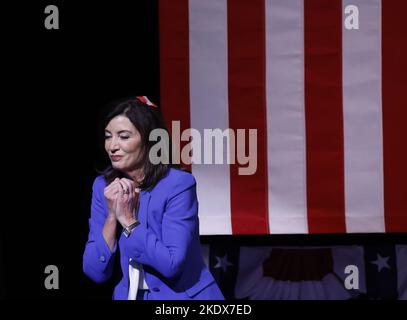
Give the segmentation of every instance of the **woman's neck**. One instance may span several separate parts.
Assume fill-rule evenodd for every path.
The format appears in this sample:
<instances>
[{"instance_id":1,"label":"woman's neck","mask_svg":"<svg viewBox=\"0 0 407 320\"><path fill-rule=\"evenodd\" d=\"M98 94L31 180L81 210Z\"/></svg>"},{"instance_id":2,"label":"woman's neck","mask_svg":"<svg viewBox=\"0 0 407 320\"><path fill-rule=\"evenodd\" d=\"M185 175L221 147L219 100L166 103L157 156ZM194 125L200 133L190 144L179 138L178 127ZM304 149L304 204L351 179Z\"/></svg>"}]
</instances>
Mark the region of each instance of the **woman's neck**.
<instances>
[{"instance_id":1,"label":"woman's neck","mask_svg":"<svg viewBox=\"0 0 407 320\"><path fill-rule=\"evenodd\" d=\"M144 178L144 173L142 168L138 169L136 169L132 171L124 173L128 176L137 184L141 184L141 183Z\"/></svg>"}]
</instances>

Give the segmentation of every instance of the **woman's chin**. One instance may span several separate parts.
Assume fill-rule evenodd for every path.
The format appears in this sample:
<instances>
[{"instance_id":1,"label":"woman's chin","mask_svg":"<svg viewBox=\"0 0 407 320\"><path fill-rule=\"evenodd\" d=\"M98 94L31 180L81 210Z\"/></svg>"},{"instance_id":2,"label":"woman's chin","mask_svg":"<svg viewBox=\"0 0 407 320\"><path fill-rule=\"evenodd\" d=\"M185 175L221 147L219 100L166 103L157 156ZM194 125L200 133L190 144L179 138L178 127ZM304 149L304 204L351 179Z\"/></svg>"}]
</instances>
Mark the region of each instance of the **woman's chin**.
<instances>
[{"instance_id":1,"label":"woman's chin","mask_svg":"<svg viewBox=\"0 0 407 320\"><path fill-rule=\"evenodd\" d=\"M122 171L124 169L123 166L117 163L114 163L113 161L112 166L115 170L119 170Z\"/></svg>"},{"instance_id":2,"label":"woman's chin","mask_svg":"<svg viewBox=\"0 0 407 320\"><path fill-rule=\"evenodd\" d=\"M120 172L125 174L129 171L128 168L128 167L122 165L116 164L112 164L112 166L115 170L120 171Z\"/></svg>"}]
</instances>

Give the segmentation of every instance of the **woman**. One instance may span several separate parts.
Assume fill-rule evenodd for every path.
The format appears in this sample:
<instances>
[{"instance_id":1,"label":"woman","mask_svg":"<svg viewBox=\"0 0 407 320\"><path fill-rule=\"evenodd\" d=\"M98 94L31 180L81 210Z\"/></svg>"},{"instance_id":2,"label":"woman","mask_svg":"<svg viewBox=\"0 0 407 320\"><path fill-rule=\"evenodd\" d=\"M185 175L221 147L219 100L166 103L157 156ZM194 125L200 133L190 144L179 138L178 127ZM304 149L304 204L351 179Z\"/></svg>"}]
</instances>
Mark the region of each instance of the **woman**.
<instances>
[{"instance_id":1,"label":"woman","mask_svg":"<svg viewBox=\"0 0 407 320\"><path fill-rule=\"evenodd\" d=\"M145 97L139 97L116 104L106 118L104 124L105 136L105 149L112 163L103 174L94 179L89 234L83 258L83 269L85 274L98 284L111 278L118 243L120 250L120 260L123 277L114 290L113 299L172 299L225 299L205 264L201 255L199 232L198 205L195 180L192 174L178 169L174 166L161 163L153 165L149 159L149 151L155 142L149 141L149 135L152 130L161 128L167 130L158 108Z\"/></svg>"}]
</instances>

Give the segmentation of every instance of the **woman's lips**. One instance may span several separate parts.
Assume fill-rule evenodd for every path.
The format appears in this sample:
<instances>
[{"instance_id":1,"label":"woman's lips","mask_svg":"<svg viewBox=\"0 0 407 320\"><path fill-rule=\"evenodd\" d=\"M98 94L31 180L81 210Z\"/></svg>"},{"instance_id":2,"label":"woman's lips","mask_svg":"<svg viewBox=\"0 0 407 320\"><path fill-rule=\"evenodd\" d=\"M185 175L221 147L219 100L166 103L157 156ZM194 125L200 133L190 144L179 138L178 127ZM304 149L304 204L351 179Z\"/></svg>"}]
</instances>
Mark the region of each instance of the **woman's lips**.
<instances>
[{"instance_id":1,"label":"woman's lips","mask_svg":"<svg viewBox=\"0 0 407 320\"><path fill-rule=\"evenodd\" d=\"M114 162L120 161L122 158L122 156L120 156L114 155L116 156L111 156L111 160Z\"/></svg>"}]
</instances>

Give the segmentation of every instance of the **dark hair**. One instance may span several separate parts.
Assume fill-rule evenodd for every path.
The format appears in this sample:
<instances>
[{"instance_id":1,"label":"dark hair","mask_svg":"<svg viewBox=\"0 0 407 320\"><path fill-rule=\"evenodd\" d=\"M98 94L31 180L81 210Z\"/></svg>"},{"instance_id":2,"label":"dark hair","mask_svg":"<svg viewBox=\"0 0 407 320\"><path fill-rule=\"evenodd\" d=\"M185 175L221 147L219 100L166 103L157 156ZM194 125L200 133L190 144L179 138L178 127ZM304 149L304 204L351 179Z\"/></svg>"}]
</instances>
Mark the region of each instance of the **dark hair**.
<instances>
[{"instance_id":1,"label":"dark hair","mask_svg":"<svg viewBox=\"0 0 407 320\"><path fill-rule=\"evenodd\" d=\"M148 105L137 98L127 98L109 104L102 121L101 134L102 141L104 141L104 131L109 122L115 117L121 115L126 116L135 127L140 134L142 143L140 165L143 169L144 173L144 178L140 186L141 190L150 190L163 178L167 175L170 167L186 170L179 165L172 163L172 147L170 135L169 135L169 164L152 164L149 159L149 153L151 148L156 142L149 140L150 132L155 129L162 129L169 133L164 120L158 107ZM117 177L121 178L126 176L122 172L112 167L111 163L101 173L109 184Z\"/></svg>"}]
</instances>

